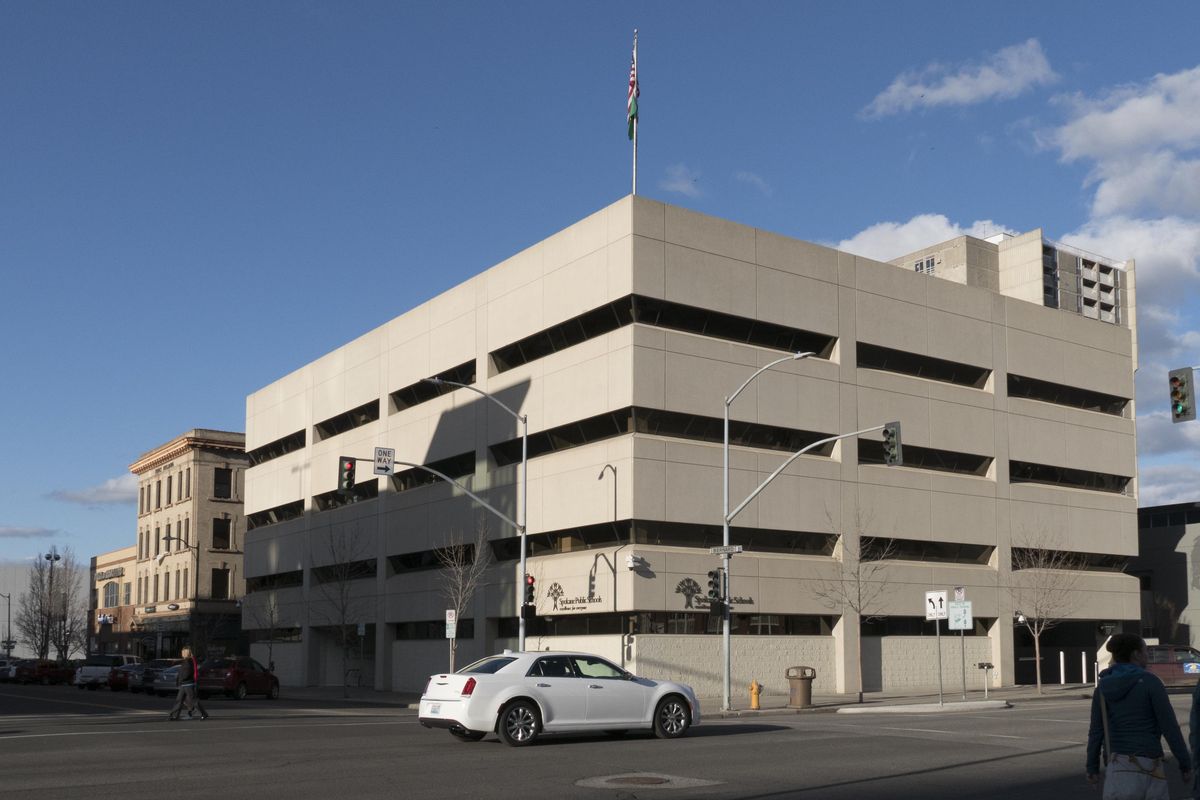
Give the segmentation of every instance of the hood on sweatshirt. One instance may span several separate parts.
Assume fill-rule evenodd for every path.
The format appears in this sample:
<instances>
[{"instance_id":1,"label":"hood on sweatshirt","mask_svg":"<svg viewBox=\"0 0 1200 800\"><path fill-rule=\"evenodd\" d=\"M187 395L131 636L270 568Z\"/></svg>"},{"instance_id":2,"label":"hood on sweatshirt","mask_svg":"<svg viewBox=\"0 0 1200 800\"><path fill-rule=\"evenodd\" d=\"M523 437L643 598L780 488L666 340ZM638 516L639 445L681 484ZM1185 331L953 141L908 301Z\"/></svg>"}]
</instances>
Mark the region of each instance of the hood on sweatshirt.
<instances>
[{"instance_id":1,"label":"hood on sweatshirt","mask_svg":"<svg viewBox=\"0 0 1200 800\"><path fill-rule=\"evenodd\" d=\"M1107 702L1114 702L1122 700L1145 675L1146 671L1138 665L1130 663L1119 663L1100 673L1099 688Z\"/></svg>"}]
</instances>

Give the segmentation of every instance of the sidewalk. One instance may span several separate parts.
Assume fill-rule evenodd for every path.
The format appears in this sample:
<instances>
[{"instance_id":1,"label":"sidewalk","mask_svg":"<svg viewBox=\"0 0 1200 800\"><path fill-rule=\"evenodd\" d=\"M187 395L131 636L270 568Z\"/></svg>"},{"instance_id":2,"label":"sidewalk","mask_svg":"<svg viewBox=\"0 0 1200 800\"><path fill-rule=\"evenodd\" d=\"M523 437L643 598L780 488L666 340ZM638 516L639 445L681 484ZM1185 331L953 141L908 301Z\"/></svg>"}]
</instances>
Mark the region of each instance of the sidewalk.
<instances>
[{"instance_id":1,"label":"sidewalk","mask_svg":"<svg viewBox=\"0 0 1200 800\"><path fill-rule=\"evenodd\" d=\"M721 711L722 698L715 696L700 697L700 706L706 719L806 713L831 713L843 709L878 711L885 709L903 710L908 705L915 714L917 707L932 707L939 711L978 710L984 698L982 690L967 691L968 704L964 707L961 690L943 692L944 706L937 707L938 696L936 691L896 692L864 692L864 703L859 706L857 694L815 695L812 706L803 709L788 708L788 695L774 694L762 696L759 710L750 710L748 692L735 693L731 698L731 711ZM420 693L376 691L370 688L354 687L344 691L341 687L285 687L280 692L284 699L312 702L389 706L417 710ZM988 691L988 700L1011 703L1053 700L1089 700L1092 692L1092 684L1043 685L1043 695L1038 695L1034 686L1004 687Z\"/></svg>"},{"instance_id":2,"label":"sidewalk","mask_svg":"<svg viewBox=\"0 0 1200 800\"><path fill-rule=\"evenodd\" d=\"M788 708L788 696L771 694L760 698L760 710L750 710L748 693L731 697L731 711L721 711L722 697L703 697L699 699L706 719L786 714L836 712L843 709L858 713L890 711L894 713L910 710L914 713L947 712L962 710L978 710L989 707L999 709L1016 702L1036 702L1050 700L1090 700L1093 686L1089 684L1043 685L1043 693L1039 696L1035 686L1012 686L988 690L987 701L999 701L985 705L983 690L968 690L965 704L960 690L943 690L943 705L938 707L938 695L936 691L920 690L909 692L866 692L860 706L857 694L814 695L812 706L805 708Z\"/></svg>"}]
</instances>

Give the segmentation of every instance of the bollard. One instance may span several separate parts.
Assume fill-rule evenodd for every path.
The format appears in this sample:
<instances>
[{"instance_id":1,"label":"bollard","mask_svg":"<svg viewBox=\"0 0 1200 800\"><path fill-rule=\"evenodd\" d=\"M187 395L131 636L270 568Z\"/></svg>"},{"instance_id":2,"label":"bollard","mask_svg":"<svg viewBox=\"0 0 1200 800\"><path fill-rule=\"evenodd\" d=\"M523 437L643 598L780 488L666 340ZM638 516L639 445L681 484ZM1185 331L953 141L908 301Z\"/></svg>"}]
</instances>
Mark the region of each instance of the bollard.
<instances>
[{"instance_id":1,"label":"bollard","mask_svg":"<svg viewBox=\"0 0 1200 800\"><path fill-rule=\"evenodd\" d=\"M755 680L749 685L750 693L750 710L760 710L760 697L762 686Z\"/></svg>"}]
</instances>

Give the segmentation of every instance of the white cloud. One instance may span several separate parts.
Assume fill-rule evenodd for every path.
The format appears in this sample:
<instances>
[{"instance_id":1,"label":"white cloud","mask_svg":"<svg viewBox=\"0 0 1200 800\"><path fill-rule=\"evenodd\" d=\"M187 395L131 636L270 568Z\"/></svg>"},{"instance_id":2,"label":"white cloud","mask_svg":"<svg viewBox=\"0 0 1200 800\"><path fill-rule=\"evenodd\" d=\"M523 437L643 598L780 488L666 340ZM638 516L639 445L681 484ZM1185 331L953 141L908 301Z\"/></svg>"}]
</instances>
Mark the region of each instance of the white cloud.
<instances>
[{"instance_id":1,"label":"white cloud","mask_svg":"<svg viewBox=\"0 0 1200 800\"><path fill-rule=\"evenodd\" d=\"M739 171L734 174L734 178L739 181L750 185L756 188L765 196L770 197L773 193L772 187L760 176L754 173L747 171Z\"/></svg>"},{"instance_id":2,"label":"white cloud","mask_svg":"<svg viewBox=\"0 0 1200 800\"><path fill-rule=\"evenodd\" d=\"M1166 375L1163 371L1158 388L1159 401L1154 405L1165 410L1147 411L1139 406L1137 425L1139 455L1143 457L1161 456L1181 452L1195 452L1200 450L1200 425L1193 423L1173 423L1167 410L1168 398ZM1200 499L1200 483L1193 487L1193 500Z\"/></svg>"},{"instance_id":3,"label":"white cloud","mask_svg":"<svg viewBox=\"0 0 1200 800\"><path fill-rule=\"evenodd\" d=\"M1060 127L1037 134L1037 141L1043 146L1058 150L1063 162L1093 162L1088 182L1097 186L1093 200L1093 214L1099 216L1152 212L1180 215L1200 214L1200 160L1195 157L1200 144L1200 66L1169 75L1157 75L1144 83L1119 86L1091 99L1078 94L1057 98L1057 102L1066 111L1067 119Z\"/></svg>"},{"instance_id":4,"label":"white cloud","mask_svg":"<svg viewBox=\"0 0 1200 800\"><path fill-rule=\"evenodd\" d=\"M920 71L902 73L862 111L862 116L870 118L910 111L917 107L959 106L975 104L994 99L1011 99L1038 85L1049 83L1057 79L1037 39L1032 38L1023 43L1004 48L988 56L982 63L961 65L954 71L945 65L931 64Z\"/></svg>"},{"instance_id":5,"label":"white cloud","mask_svg":"<svg viewBox=\"0 0 1200 800\"><path fill-rule=\"evenodd\" d=\"M1057 98L1057 102L1068 110L1069 122L1041 138L1043 142L1059 149L1065 162L1086 159L1101 162L1138 153L1147 153L1164 149L1180 151L1200 147L1200 66L1170 75L1158 75L1143 84L1131 84L1115 88L1096 98L1087 98L1079 94Z\"/></svg>"},{"instance_id":6,"label":"white cloud","mask_svg":"<svg viewBox=\"0 0 1200 800\"><path fill-rule=\"evenodd\" d=\"M93 506L132 503L136 501L138 485L138 480L135 475L127 474L119 477L107 480L98 486L88 487L81 490L57 490L51 493L51 497L59 501Z\"/></svg>"},{"instance_id":7,"label":"white cloud","mask_svg":"<svg viewBox=\"0 0 1200 800\"><path fill-rule=\"evenodd\" d=\"M837 249L878 260L886 261L919 249L964 235L969 235L982 238L1002 232L1012 232L1007 227L989 220L976 221L964 229L941 214L921 214L903 223L891 222L877 223L834 245Z\"/></svg>"},{"instance_id":8,"label":"white cloud","mask_svg":"<svg viewBox=\"0 0 1200 800\"><path fill-rule=\"evenodd\" d=\"M1200 469L1190 463L1143 467L1139 472L1139 506L1144 507L1196 501L1200 484Z\"/></svg>"},{"instance_id":9,"label":"white cloud","mask_svg":"<svg viewBox=\"0 0 1200 800\"><path fill-rule=\"evenodd\" d=\"M690 198L699 198L702 193L696 184L701 176L700 172L693 170L681 163L668 166L666 170L666 177L659 182L659 187L666 191L678 193Z\"/></svg>"},{"instance_id":10,"label":"white cloud","mask_svg":"<svg viewBox=\"0 0 1200 800\"><path fill-rule=\"evenodd\" d=\"M0 539L26 539L49 538L58 533L54 530L36 527L6 526L0 525Z\"/></svg>"}]
</instances>

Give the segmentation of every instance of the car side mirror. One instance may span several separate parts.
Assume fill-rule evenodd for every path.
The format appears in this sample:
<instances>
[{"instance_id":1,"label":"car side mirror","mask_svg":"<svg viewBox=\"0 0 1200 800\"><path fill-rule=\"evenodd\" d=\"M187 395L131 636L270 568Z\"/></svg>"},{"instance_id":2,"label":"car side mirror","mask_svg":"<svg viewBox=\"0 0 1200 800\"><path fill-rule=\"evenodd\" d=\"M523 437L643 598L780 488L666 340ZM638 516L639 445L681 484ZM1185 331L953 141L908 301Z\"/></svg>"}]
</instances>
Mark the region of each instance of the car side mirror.
<instances>
[{"instance_id":1,"label":"car side mirror","mask_svg":"<svg viewBox=\"0 0 1200 800\"><path fill-rule=\"evenodd\" d=\"M626 680L633 680L637 677L631 672L627 671L623 671L622 677Z\"/></svg>"}]
</instances>

